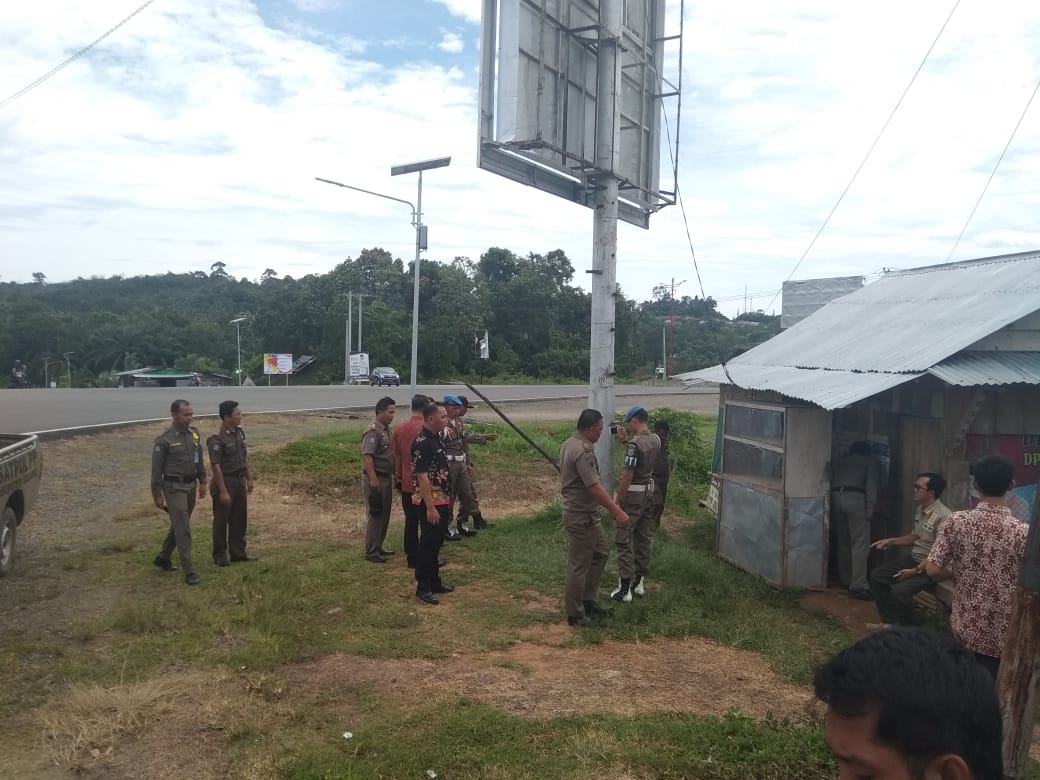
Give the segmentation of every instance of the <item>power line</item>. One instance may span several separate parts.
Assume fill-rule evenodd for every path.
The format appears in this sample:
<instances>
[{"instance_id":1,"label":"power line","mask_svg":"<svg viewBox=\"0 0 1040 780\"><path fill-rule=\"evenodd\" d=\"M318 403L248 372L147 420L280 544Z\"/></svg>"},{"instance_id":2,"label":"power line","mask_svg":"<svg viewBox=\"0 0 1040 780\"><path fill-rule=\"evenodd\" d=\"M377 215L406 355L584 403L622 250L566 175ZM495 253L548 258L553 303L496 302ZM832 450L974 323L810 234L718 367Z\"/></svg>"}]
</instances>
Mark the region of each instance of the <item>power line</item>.
<instances>
[{"instance_id":1,"label":"power line","mask_svg":"<svg viewBox=\"0 0 1040 780\"><path fill-rule=\"evenodd\" d=\"M15 100L23 96L55 75L70 64L84 55L152 4L156 0L147 0L141 6L91 43L76 52L61 63L26 86L6 98L0 102L0 110Z\"/></svg>"},{"instance_id":2,"label":"power line","mask_svg":"<svg viewBox=\"0 0 1040 780\"><path fill-rule=\"evenodd\" d=\"M673 172L676 200L679 204L696 276L702 299L706 302L707 298L697 260L684 202L680 188L677 170L677 149L673 154L670 124L667 112L662 106L662 111L667 137L669 154ZM711 335L717 358L729 383L738 386L730 375L721 351L717 331L717 322L711 316L705 304L705 312L709 325L708 330Z\"/></svg>"},{"instance_id":3,"label":"power line","mask_svg":"<svg viewBox=\"0 0 1040 780\"><path fill-rule=\"evenodd\" d=\"M805 250L786 279L785 283L791 279L811 250L850 189L868 160L929 58L935 46L945 30L950 20L960 4L961 0L956 0L946 19L900 97L846 186ZM775 295L766 308L771 308L776 299Z\"/></svg>"},{"instance_id":4,"label":"power line","mask_svg":"<svg viewBox=\"0 0 1040 780\"><path fill-rule=\"evenodd\" d=\"M947 263L951 260L977 210L1010 146L1040 87L1040 81L1038 81L1019 118L1005 146L991 172L976 202L958 236L956 241L947 258Z\"/></svg>"}]
</instances>

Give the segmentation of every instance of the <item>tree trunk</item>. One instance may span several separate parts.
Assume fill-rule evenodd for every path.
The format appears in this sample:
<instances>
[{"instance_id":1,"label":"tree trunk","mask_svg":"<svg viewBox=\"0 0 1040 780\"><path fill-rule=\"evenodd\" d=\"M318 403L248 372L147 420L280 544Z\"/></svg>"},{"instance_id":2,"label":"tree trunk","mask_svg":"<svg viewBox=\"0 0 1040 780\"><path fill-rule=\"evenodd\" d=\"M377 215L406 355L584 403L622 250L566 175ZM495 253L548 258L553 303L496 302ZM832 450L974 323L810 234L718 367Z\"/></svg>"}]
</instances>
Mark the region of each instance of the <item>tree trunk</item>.
<instances>
[{"instance_id":1,"label":"tree trunk","mask_svg":"<svg viewBox=\"0 0 1040 780\"><path fill-rule=\"evenodd\" d=\"M1040 681L1040 516L1040 490L1037 490L1032 509L1032 519L1025 547L1005 644L1003 649L997 683L1004 727L1003 744L1005 775L1016 780L1023 777L1027 766L1034 722L1037 708L1038 685Z\"/></svg>"}]
</instances>

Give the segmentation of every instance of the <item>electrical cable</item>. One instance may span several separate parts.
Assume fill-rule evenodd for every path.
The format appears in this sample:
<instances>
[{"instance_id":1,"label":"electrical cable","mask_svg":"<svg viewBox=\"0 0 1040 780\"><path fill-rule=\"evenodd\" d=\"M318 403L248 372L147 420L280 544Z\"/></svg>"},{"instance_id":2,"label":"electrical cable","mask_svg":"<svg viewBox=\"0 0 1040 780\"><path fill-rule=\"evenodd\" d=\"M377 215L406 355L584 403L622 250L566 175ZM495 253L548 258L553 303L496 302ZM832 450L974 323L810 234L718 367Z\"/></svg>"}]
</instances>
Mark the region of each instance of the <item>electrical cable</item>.
<instances>
[{"instance_id":1,"label":"electrical cable","mask_svg":"<svg viewBox=\"0 0 1040 780\"><path fill-rule=\"evenodd\" d=\"M956 0L940 29L895 105L871 145L842 192L805 250L786 279L785 283L791 279L807 256L826 227L863 168L888 127L930 56L956 10L960 4L961 0ZM765 309L771 308L778 296L774 296Z\"/></svg>"},{"instance_id":2,"label":"electrical cable","mask_svg":"<svg viewBox=\"0 0 1040 780\"><path fill-rule=\"evenodd\" d=\"M29 84L0 101L0 110L15 100L36 88L70 64L84 55L152 4L156 0L147 0L142 5L125 18L88 45L79 50L58 65Z\"/></svg>"},{"instance_id":3,"label":"electrical cable","mask_svg":"<svg viewBox=\"0 0 1040 780\"><path fill-rule=\"evenodd\" d=\"M705 303L705 309L709 325L708 329L711 336L720 365L729 383L739 387L730 375L718 341L717 324L710 315L710 311L707 306L707 298L700 272L684 202L680 188L677 172L677 155L673 152L670 125L666 109L662 105L662 110L667 138L669 155L674 175L676 200L679 206L684 225L698 284L702 299Z\"/></svg>"},{"instance_id":4,"label":"electrical cable","mask_svg":"<svg viewBox=\"0 0 1040 780\"><path fill-rule=\"evenodd\" d=\"M978 208L982 201L996 173L1006 154L1040 87L1040 81L1038 81L1023 110L1007 142L987 180L956 241L947 258L946 262L950 262Z\"/></svg>"}]
</instances>

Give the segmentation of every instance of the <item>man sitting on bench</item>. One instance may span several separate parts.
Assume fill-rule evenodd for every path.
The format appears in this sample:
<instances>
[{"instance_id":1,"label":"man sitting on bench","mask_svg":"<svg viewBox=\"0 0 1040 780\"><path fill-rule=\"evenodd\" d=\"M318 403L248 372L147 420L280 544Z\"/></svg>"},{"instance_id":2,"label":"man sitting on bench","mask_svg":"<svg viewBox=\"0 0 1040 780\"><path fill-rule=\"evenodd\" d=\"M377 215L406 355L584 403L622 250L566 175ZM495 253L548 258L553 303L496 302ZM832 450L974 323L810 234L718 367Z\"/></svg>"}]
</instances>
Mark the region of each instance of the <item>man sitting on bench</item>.
<instances>
[{"instance_id":1,"label":"man sitting on bench","mask_svg":"<svg viewBox=\"0 0 1040 780\"><path fill-rule=\"evenodd\" d=\"M880 539L870 546L881 551L896 546L912 546L910 552L877 567L870 573L869 584L881 619L881 623L868 623L867 628L873 632L895 624L912 625L918 622L913 603L914 595L932 586L935 582L925 571L925 563L942 521L951 512L939 499L948 483L940 474L926 472L917 475L913 489L913 498L917 505L912 532L903 536Z\"/></svg>"}]
</instances>

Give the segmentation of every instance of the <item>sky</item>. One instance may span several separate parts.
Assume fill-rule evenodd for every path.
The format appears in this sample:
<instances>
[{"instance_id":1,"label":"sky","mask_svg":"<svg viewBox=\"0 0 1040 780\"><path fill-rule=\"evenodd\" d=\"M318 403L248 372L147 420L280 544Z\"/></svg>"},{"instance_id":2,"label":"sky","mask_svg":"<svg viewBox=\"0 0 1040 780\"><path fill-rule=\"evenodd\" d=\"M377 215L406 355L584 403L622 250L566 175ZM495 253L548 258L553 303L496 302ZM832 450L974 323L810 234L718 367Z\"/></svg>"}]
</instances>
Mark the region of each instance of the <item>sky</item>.
<instances>
[{"instance_id":1,"label":"sky","mask_svg":"<svg viewBox=\"0 0 1040 780\"><path fill-rule=\"evenodd\" d=\"M587 288L592 248L593 211L476 167L480 0L157 0L76 62L0 110L0 280L29 282L40 271L52 282L81 277L207 271L219 260L233 276L256 279L267 269L296 277L325 272L365 248L380 246L408 262L414 255L414 235L408 206L315 182L320 176L414 202L417 176L390 177L392 165L451 155L452 165L423 175L423 222L429 226L429 260L476 259L490 246L502 246L520 254L563 248L576 268L575 282ZM858 275L945 262L1040 79L1040 6L1015 0L885 0L856 4L817 0L685 1L683 81L677 176L690 232L677 205L656 213L647 231L623 223L618 229L618 282L627 297L648 300L655 286L676 283L676 296L711 295L729 316L745 309L778 311L783 280ZM133 12L143 0L38 0L34 3L0 3L0 101L32 82ZM1039 249L1040 98L1031 106L952 258L958 260ZM796 265L847 185L954 7L949 23L865 165L804 261ZM668 2L673 26L679 2Z\"/></svg>"}]
</instances>

